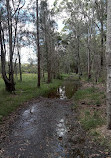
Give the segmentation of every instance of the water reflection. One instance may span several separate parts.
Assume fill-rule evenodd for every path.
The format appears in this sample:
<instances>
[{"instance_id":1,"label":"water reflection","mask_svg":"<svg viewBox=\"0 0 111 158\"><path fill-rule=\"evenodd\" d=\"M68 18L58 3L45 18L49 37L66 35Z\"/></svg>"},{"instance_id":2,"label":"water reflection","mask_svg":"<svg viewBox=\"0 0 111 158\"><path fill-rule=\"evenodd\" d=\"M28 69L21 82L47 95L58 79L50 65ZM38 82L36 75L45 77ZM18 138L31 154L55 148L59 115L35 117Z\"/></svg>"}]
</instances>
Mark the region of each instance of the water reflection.
<instances>
[{"instance_id":1,"label":"water reflection","mask_svg":"<svg viewBox=\"0 0 111 158\"><path fill-rule=\"evenodd\" d=\"M59 137L63 137L67 131L67 128L66 128L64 119L61 119L57 125L56 132L57 130L57 134Z\"/></svg>"},{"instance_id":2,"label":"water reflection","mask_svg":"<svg viewBox=\"0 0 111 158\"><path fill-rule=\"evenodd\" d=\"M36 106L32 106L30 109L23 111L25 112L21 115L24 117L28 117L31 113L32 115L36 109Z\"/></svg>"},{"instance_id":3,"label":"water reflection","mask_svg":"<svg viewBox=\"0 0 111 158\"><path fill-rule=\"evenodd\" d=\"M61 100L66 99L67 99L66 94L65 86L60 86L58 90L58 92L60 99L63 99Z\"/></svg>"},{"instance_id":4,"label":"water reflection","mask_svg":"<svg viewBox=\"0 0 111 158\"><path fill-rule=\"evenodd\" d=\"M74 94L77 90L79 86L79 82L77 81L69 81L71 82L67 81L65 83L64 81L65 89L65 95L68 96L66 97L70 99Z\"/></svg>"},{"instance_id":5,"label":"water reflection","mask_svg":"<svg viewBox=\"0 0 111 158\"><path fill-rule=\"evenodd\" d=\"M68 81L70 80L65 80L67 81L64 81L62 86L61 86L56 90L51 91L48 95L48 98L60 98L61 100L68 99L66 98L70 99L74 94L77 90L80 85L79 81L74 80Z\"/></svg>"},{"instance_id":6,"label":"water reflection","mask_svg":"<svg viewBox=\"0 0 111 158\"><path fill-rule=\"evenodd\" d=\"M76 82L72 81L68 82L70 81L65 81L63 86L60 86L57 91L57 96L59 96L59 98L63 100L69 98L70 99L74 94L77 90L79 85L78 82L74 81Z\"/></svg>"}]
</instances>

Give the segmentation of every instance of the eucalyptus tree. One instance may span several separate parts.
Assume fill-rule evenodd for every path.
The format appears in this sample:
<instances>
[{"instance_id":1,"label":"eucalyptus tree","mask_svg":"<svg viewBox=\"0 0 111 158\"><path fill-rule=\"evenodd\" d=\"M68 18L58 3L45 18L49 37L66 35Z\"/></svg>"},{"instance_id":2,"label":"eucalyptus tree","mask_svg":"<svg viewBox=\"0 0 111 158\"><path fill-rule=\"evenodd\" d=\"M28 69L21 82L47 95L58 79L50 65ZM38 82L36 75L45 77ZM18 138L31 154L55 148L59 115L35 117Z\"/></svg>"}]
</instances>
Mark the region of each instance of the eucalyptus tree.
<instances>
[{"instance_id":1,"label":"eucalyptus tree","mask_svg":"<svg viewBox=\"0 0 111 158\"><path fill-rule=\"evenodd\" d=\"M76 56L73 58L77 66L75 67L77 73L81 74L82 71L86 73L87 72L88 79L92 78L97 73L94 73L98 71L98 76L100 76L100 72L103 73L103 66L105 62L103 62L104 56L105 42L106 16L106 0L100 0L102 1L96 0L95 1L89 0L84 1L80 0L71 0L73 1L67 0L61 1L60 3L56 0L54 4L57 12L63 12L61 11L67 12L67 15L64 20L64 24L66 29L66 35L71 33L72 37L71 36L70 41L68 44L68 50L70 46L70 48ZM98 70L96 71L94 67L94 65L98 65ZM101 58L101 63L99 62L100 63L96 62ZM72 44L71 40L75 41ZM95 60L95 58L96 57L99 59ZM72 48L73 45L75 45L73 49Z\"/></svg>"},{"instance_id":2,"label":"eucalyptus tree","mask_svg":"<svg viewBox=\"0 0 111 158\"><path fill-rule=\"evenodd\" d=\"M36 18L37 31L37 42L38 56L38 87L40 87L40 45L39 40L40 42L39 37L39 14L38 7L39 9L38 4L38 0L36 0L36 16L37 20Z\"/></svg>"},{"instance_id":3,"label":"eucalyptus tree","mask_svg":"<svg viewBox=\"0 0 111 158\"><path fill-rule=\"evenodd\" d=\"M41 63L43 68L45 66L47 67L48 77L48 83L50 83L53 77L57 75L55 75L56 70L54 69L56 64L56 60L58 59L57 56L55 49L56 37L56 24L54 20L53 21L53 16L52 12L48 7L48 5L47 0L43 0L45 1L41 1L40 6L40 30L41 34L40 39L41 39L42 55L42 60L46 62L46 64Z\"/></svg>"},{"instance_id":4,"label":"eucalyptus tree","mask_svg":"<svg viewBox=\"0 0 111 158\"><path fill-rule=\"evenodd\" d=\"M111 1L109 0L108 1L107 16L107 35L106 50L106 55L107 69L107 125L108 129L111 129Z\"/></svg>"},{"instance_id":5,"label":"eucalyptus tree","mask_svg":"<svg viewBox=\"0 0 111 158\"><path fill-rule=\"evenodd\" d=\"M100 38L101 36L100 40L101 48L100 52L101 58L101 66L103 69L104 64L105 50L105 46L104 46L106 39L106 32L105 34L106 28L106 16L107 12L106 14L107 6L106 8L107 4L107 1L105 0L100 0L102 1L96 0L95 1L95 7L94 5L95 10L96 14L95 12L96 16L97 20L96 20L98 24L98 28L100 32Z\"/></svg>"},{"instance_id":6,"label":"eucalyptus tree","mask_svg":"<svg viewBox=\"0 0 111 158\"><path fill-rule=\"evenodd\" d=\"M61 8L66 10L64 11L68 13L66 14L69 14L68 18L66 18L65 23L64 22L66 30L66 34L71 34L70 42L68 43L68 47L70 47L73 52L74 56L73 54L74 58L73 59L75 64L76 72L77 73L78 73L80 77L82 73L82 71L81 64L82 66L81 59L81 48L82 44L80 43L83 41L83 37L85 42L85 40L88 35L87 36L88 32L87 34L88 25L86 25L86 20L83 13L82 14L83 6L83 2L80 0L78 1L75 0L71 1L62 1L61 6ZM62 8L62 6L63 6L65 7ZM71 42L72 40L73 42L73 43ZM73 50L72 48L73 46Z\"/></svg>"},{"instance_id":7,"label":"eucalyptus tree","mask_svg":"<svg viewBox=\"0 0 111 158\"><path fill-rule=\"evenodd\" d=\"M16 42L17 33L18 21L19 16L20 12L20 11L23 7L25 3L23 0L13 1L15 0L4 0L6 1L1 1L1 3L0 8L1 6L0 13L0 36L1 54L1 61L2 73L3 79L5 83L6 90L11 92L14 91L15 91L14 72L14 60L13 62L15 48ZM9 76L7 76L6 71L6 56L10 57L9 58ZM6 18L4 20L4 17L8 17Z\"/></svg>"},{"instance_id":8,"label":"eucalyptus tree","mask_svg":"<svg viewBox=\"0 0 111 158\"><path fill-rule=\"evenodd\" d=\"M44 50L46 51L46 55L44 54L46 57L47 64L48 78L48 83L52 82L51 81L51 57L50 59L51 54L50 47L49 43L50 45L49 41L50 43L50 39L49 26L50 28L49 23L49 13L47 1L41 1L41 10L40 14L41 26L42 36L43 44L45 48Z\"/></svg>"}]
</instances>

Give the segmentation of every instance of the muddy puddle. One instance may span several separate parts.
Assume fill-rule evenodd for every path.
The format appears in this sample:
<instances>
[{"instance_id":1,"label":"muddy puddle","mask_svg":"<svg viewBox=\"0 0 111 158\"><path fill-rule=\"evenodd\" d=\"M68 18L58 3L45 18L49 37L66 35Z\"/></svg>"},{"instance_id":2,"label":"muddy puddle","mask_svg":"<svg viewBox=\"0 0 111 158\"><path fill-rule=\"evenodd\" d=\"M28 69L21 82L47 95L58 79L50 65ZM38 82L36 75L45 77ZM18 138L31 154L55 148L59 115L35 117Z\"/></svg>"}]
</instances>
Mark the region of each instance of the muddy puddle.
<instances>
[{"instance_id":1,"label":"muddy puddle","mask_svg":"<svg viewBox=\"0 0 111 158\"><path fill-rule=\"evenodd\" d=\"M79 87L80 85L79 81L70 79L64 81L64 82L58 89L54 90L49 94L49 98L45 98L41 97L36 100L32 102L29 102L27 106L20 110L16 115L16 120L12 116L11 120L15 120L9 124L7 136L1 141L0 148L0 158L81 158L92 157L91 155L95 155L94 157L97 158L97 155L99 155L98 158L103 158L108 157L101 152L101 147L97 147L95 144L91 144L90 145L91 141L87 140L85 134L77 120L77 113L73 112L71 107L72 101L70 100Z\"/></svg>"},{"instance_id":2,"label":"muddy puddle","mask_svg":"<svg viewBox=\"0 0 111 158\"><path fill-rule=\"evenodd\" d=\"M80 156L80 151L76 151L76 148L72 151L69 138L71 131L70 129L72 125L71 117L69 116L73 116L73 113L70 106L71 104L70 100L53 99L43 98L38 98L36 102L32 103L31 104L31 105L20 111L18 117L14 123L9 125L9 136L8 136L6 141L2 144L2 152L0 156L0 158L15 158L19 157L20 158L51 158L80 158L77 156ZM64 97L65 95L67 93L64 93Z\"/></svg>"},{"instance_id":3,"label":"muddy puddle","mask_svg":"<svg viewBox=\"0 0 111 158\"><path fill-rule=\"evenodd\" d=\"M61 86L57 89L53 90L49 93L48 98L60 98L61 100L68 99L72 98L72 97L79 87L80 86L80 82L77 80L67 80L69 79L65 80Z\"/></svg>"}]
</instances>

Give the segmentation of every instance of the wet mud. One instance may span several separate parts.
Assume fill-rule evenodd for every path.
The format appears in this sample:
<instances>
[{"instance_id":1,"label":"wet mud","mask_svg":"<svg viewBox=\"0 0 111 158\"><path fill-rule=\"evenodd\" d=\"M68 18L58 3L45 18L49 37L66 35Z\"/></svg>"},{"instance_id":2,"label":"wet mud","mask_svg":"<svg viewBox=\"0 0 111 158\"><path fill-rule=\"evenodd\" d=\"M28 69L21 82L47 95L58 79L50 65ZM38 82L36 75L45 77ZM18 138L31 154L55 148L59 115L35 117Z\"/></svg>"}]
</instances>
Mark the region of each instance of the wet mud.
<instances>
[{"instance_id":1,"label":"wet mud","mask_svg":"<svg viewBox=\"0 0 111 158\"><path fill-rule=\"evenodd\" d=\"M80 86L80 82L78 80L74 80L68 79L69 80L65 80L61 86L56 90L56 89L51 91L48 95L48 98L58 98L62 100L67 99L71 99L72 98L74 94Z\"/></svg>"},{"instance_id":2,"label":"wet mud","mask_svg":"<svg viewBox=\"0 0 111 158\"><path fill-rule=\"evenodd\" d=\"M68 120L72 112L71 111L71 106L70 108L71 103L70 101L55 99L39 98L38 100L27 108L23 110L19 111L18 117L14 123L9 125L9 134L6 139L2 145L2 150L1 157L6 158L14 158L18 157L23 158L31 158L29 157L36 158L48 158L65 157L69 157L71 156L70 147L70 143L69 145L67 144L68 140L68 136L67 136L71 128Z\"/></svg>"},{"instance_id":3,"label":"wet mud","mask_svg":"<svg viewBox=\"0 0 111 158\"><path fill-rule=\"evenodd\" d=\"M5 137L2 137L0 147L0 158L89 158L93 157L98 158L106 158L111 156L110 153L103 151L106 150L99 145L89 139L77 120L77 113L73 110L72 106L73 106L71 99L71 95L77 90L78 85L72 86L70 87L71 93L67 92L69 85L64 84L56 90L57 95L53 99L54 95L49 98L43 98L41 97L32 102L28 103L24 108L19 110L14 118L9 123ZM1 135L3 133L1 130ZM69 96L66 94L70 94Z\"/></svg>"}]
</instances>

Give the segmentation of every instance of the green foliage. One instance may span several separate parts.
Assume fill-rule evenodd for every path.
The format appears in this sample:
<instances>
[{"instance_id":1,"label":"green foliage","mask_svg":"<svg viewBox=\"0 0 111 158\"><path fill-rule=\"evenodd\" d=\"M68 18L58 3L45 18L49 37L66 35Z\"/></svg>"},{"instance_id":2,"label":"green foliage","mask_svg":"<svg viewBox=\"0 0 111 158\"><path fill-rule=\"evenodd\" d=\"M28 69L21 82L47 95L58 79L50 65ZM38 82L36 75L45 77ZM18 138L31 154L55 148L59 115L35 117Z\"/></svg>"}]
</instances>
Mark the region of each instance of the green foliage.
<instances>
[{"instance_id":1,"label":"green foliage","mask_svg":"<svg viewBox=\"0 0 111 158\"><path fill-rule=\"evenodd\" d=\"M105 83L106 82L105 79L106 79L105 76L104 74L104 76L99 78L98 82L101 83Z\"/></svg>"},{"instance_id":2,"label":"green foliage","mask_svg":"<svg viewBox=\"0 0 111 158\"><path fill-rule=\"evenodd\" d=\"M89 105L101 105L101 102L103 98L104 100L105 96L104 92L100 92L97 88L93 87L89 87L91 88L81 89L76 92L74 97L75 101L85 100L85 102Z\"/></svg>"},{"instance_id":3,"label":"green foliage","mask_svg":"<svg viewBox=\"0 0 111 158\"><path fill-rule=\"evenodd\" d=\"M109 138L107 137L105 137L99 133L100 132L95 129L91 130L90 133L91 137L92 135L93 141L99 142L98 143L106 148L105 151L106 152L110 151L111 147L111 142Z\"/></svg>"},{"instance_id":4,"label":"green foliage","mask_svg":"<svg viewBox=\"0 0 111 158\"><path fill-rule=\"evenodd\" d=\"M81 100L86 98L87 97L88 97L96 91L97 89L93 87L90 88L84 89L82 89L78 90L75 95L75 99L77 100Z\"/></svg>"},{"instance_id":5,"label":"green foliage","mask_svg":"<svg viewBox=\"0 0 111 158\"><path fill-rule=\"evenodd\" d=\"M88 107L90 107L90 105L94 107L94 106L99 105L99 106L103 103L105 96L104 92L99 91L99 89L94 87L89 87L84 89L80 89L75 93L74 98L76 105L79 105L77 104L84 102L83 107L86 106L86 110L83 109L83 111L79 110L81 111L80 120L81 123L85 130L90 130L97 127L98 126L104 124L106 120L102 118L101 112L99 112L97 108L97 111L96 108L92 109L91 107L91 112Z\"/></svg>"},{"instance_id":6,"label":"green foliage","mask_svg":"<svg viewBox=\"0 0 111 158\"><path fill-rule=\"evenodd\" d=\"M37 73L37 68L36 64L22 64L22 72L25 73Z\"/></svg>"},{"instance_id":7,"label":"green foliage","mask_svg":"<svg viewBox=\"0 0 111 158\"><path fill-rule=\"evenodd\" d=\"M59 88L57 87L63 82L60 80L53 80L53 82L49 84L42 82L41 84L41 88L38 89L37 86L37 75L35 74L23 74L23 82L17 81L16 84L16 94L11 94L5 91L4 86L3 80L0 77L0 119L4 116L6 116L12 112L18 107L24 103L25 101L29 101L30 99L35 98L39 96L47 96L48 93L55 88Z\"/></svg>"},{"instance_id":8,"label":"green foliage","mask_svg":"<svg viewBox=\"0 0 111 158\"><path fill-rule=\"evenodd\" d=\"M61 77L65 79L65 78L69 77L69 74L61 74Z\"/></svg>"},{"instance_id":9,"label":"green foliage","mask_svg":"<svg viewBox=\"0 0 111 158\"><path fill-rule=\"evenodd\" d=\"M99 137L100 135L100 133L95 130L94 130L90 132L91 135L95 137Z\"/></svg>"},{"instance_id":10,"label":"green foliage","mask_svg":"<svg viewBox=\"0 0 111 158\"><path fill-rule=\"evenodd\" d=\"M90 111L85 111L85 115L84 116L80 121L82 125L85 130L89 130L93 128L95 128L100 125L104 124L104 119L103 119L98 111L94 111L93 115Z\"/></svg>"}]
</instances>

